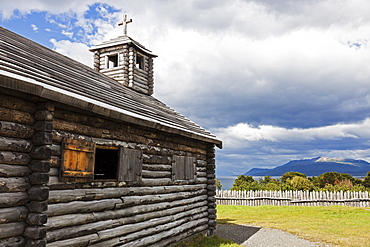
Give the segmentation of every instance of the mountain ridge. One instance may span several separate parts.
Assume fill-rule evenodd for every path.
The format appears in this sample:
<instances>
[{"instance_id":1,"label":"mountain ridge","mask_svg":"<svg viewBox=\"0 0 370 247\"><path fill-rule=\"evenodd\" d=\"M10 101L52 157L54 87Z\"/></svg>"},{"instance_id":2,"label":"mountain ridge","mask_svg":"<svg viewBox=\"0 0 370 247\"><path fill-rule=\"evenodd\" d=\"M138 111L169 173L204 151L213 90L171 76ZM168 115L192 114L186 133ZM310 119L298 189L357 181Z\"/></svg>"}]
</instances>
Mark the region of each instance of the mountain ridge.
<instances>
[{"instance_id":1,"label":"mountain ridge","mask_svg":"<svg viewBox=\"0 0 370 247\"><path fill-rule=\"evenodd\" d=\"M363 160L347 159L339 158L319 157L309 159L293 160L283 165L270 169L252 168L243 175L254 176L281 176L285 173L290 171L303 173L308 176L317 176L326 172L334 172L345 173L349 174L353 176L366 176L367 172L370 171L370 163Z\"/></svg>"}]
</instances>

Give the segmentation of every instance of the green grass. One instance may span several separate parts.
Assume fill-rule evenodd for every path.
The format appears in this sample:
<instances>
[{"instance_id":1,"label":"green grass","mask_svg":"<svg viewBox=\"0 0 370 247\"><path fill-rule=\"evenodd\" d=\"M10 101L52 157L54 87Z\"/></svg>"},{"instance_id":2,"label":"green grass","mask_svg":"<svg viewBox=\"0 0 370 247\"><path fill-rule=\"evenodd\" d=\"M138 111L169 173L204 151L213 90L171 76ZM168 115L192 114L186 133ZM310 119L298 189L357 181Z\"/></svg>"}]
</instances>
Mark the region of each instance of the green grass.
<instances>
[{"instance_id":1,"label":"green grass","mask_svg":"<svg viewBox=\"0 0 370 247\"><path fill-rule=\"evenodd\" d=\"M222 205L217 206L218 223L243 224L280 229L294 234L311 241L325 242L340 246L365 247L370 247L370 210L363 208L347 207L343 206L317 207L269 206L259 206L257 207Z\"/></svg>"},{"instance_id":2,"label":"green grass","mask_svg":"<svg viewBox=\"0 0 370 247\"><path fill-rule=\"evenodd\" d=\"M229 240L222 239L216 236L208 237L206 237L202 235L199 235L187 240L173 246L178 247L240 247L240 245L236 244Z\"/></svg>"}]
</instances>

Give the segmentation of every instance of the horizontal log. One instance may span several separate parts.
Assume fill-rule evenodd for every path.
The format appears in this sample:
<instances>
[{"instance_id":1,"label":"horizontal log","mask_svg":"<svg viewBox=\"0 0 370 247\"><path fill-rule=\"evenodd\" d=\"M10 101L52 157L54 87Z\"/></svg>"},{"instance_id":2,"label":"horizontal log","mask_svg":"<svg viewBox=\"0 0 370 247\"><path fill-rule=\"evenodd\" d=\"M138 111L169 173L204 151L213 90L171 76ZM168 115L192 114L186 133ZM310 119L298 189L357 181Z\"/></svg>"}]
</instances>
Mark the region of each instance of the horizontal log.
<instances>
[{"instance_id":1,"label":"horizontal log","mask_svg":"<svg viewBox=\"0 0 370 247\"><path fill-rule=\"evenodd\" d=\"M10 238L11 237L22 236L23 233L27 225L25 222L14 222L12 223L0 224L0 239Z\"/></svg>"},{"instance_id":2,"label":"horizontal log","mask_svg":"<svg viewBox=\"0 0 370 247\"><path fill-rule=\"evenodd\" d=\"M28 166L10 165L4 164L0 164L0 177L25 177L29 175L31 171L30 170Z\"/></svg>"},{"instance_id":3,"label":"horizontal log","mask_svg":"<svg viewBox=\"0 0 370 247\"><path fill-rule=\"evenodd\" d=\"M56 230L50 230L47 232L47 236L46 238L47 242L51 242L59 240L78 237L89 234L93 234L101 230L115 226L114 225L114 223L110 220L106 220L108 221L104 221L96 222L69 227Z\"/></svg>"},{"instance_id":4,"label":"horizontal log","mask_svg":"<svg viewBox=\"0 0 370 247\"><path fill-rule=\"evenodd\" d=\"M177 232L179 233L183 231L188 228L194 228L199 225L204 225L209 220L205 218L206 213L201 213L197 215L193 215L186 217L180 214L177 215L181 218L173 217L169 216L160 218L152 219L147 222L129 225L126 225L112 229L105 230L99 232L99 241L107 239L110 240L94 244L95 240L91 242L92 246L112 246L117 245L117 243L123 244L127 244L129 246L150 246L150 244L160 240ZM141 242L145 237L146 241ZM138 241L131 242L136 239ZM146 237L150 237L149 239Z\"/></svg>"},{"instance_id":5,"label":"horizontal log","mask_svg":"<svg viewBox=\"0 0 370 247\"><path fill-rule=\"evenodd\" d=\"M24 125L16 123L4 121L0 121L0 135L3 136L17 138L28 139L32 137L34 133L34 131L33 127L28 125Z\"/></svg>"},{"instance_id":6,"label":"horizontal log","mask_svg":"<svg viewBox=\"0 0 370 247\"><path fill-rule=\"evenodd\" d=\"M8 207L12 207L24 205L28 202L28 196L26 192L15 192L13 193L0 193L0 208Z\"/></svg>"},{"instance_id":7,"label":"horizontal log","mask_svg":"<svg viewBox=\"0 0 370 247\"><path fill-rule=\"evenodd\" d=\"M60 241L48 243L45 245L48 247L66 247L64 246L73 247L77 247L88 246L91 241L98 240L99 236L96 234L90 234L88 235L87 235L75 238L72 238Z\"/></svg>"},{"instance_id":8,"label":"horizontal log","mask_svg":"<svg viewBox=\"0 0 370 247\"><path fill-rule=\"evenodd\" d=\"M141 220L145 220L154 217L169 215L199 207L203 207L207 205L207 196L203 196L205 195L192 198L186 199L178 201L172 203L168 202L152 204L148 205L141 205L123 209L119 209L115 210L99 212L80 214L72 214L56 216L49 217L46 225L49 230L78 225L89 223L96 221L103 221L110 220L119 219L115 224L123 224L120 219L128 217L132 219L126 219L125 222L137 222ZM137 216L142 214L141 218L132 218L132 216Z\"/></svg>"},{"instance_id":9,"label":"horizontal log","mask_svg":"<svg viewBox=\"0 0 370 247\"><path fill-rule=\"evenodd\" d=\"M207 177L207 172L196 172L196 176L199 178L200 177Z\"/></svg>"},{"instance_id":10,"label":"horizontal log","mask_svg":"<svg viewBox=\"0 0 370 247\"><path fill-rule=\"evenodd\" d=\"M207 188L206 184L199 184L195 185L173 186L142 187L131 187L109 188L87 189L56 190L49 190L49 198L48 200L51 204L59 202L67 202L83 200L92 200L113 198L117 198L125 196L132 196L161 194L183 192L189 192L194 191L203 190Z\"/></svg>"},{"instance_id":11,"label":"horizontal log","mask_svg":"<svg viewBox=\"0 0 370 247\"><path fill-rule=\"evenodd\" d=\"M164 164L169 165L173 162L172 161L171 157L167 156L153 155L144 154L143 157L143 163L150 164Z\"/></svg>"},{"instance_id":12,"label":"horizontal log","mask_svg":"<svg viewBox=\"0 0 370 247\"><path fill-rule=\"evenodd\" d=\"M30 157L28 154L24 153L13 152L5 151L0 151L0 163L6 164L23 165L28 165L28 164L30 161Z\"/></svg>"},{"instance_id":13,"label":"horizontal log","mask_svg":"<svg viewBox=\"0 0 370 247\"><path fill-rule=\"evenodd\" d=\"M142 177L145 178L170 178L172 177L172 173L169 171L154 171L142 170Z\"/></svg>"},{"instance_id":14,"label":"horizontal log","mask_svg":"<svg viewBox=\"0 0 370 247\"><path fill-rule=\"evenodd\" d=\"M143 246L167 246L166 244L160 243L156 243L164 239L167 240L171 237L175 237L176 240L171 243L178 242L183 238L190 236L193 234L206 230L208 227L205 219L200 219L189 222L183 223L183 221L178 222L174 222L167 225L163 225L154 229L147 229L137 232L126 237L122 237L119 239L120 243L124 242L132 246L138 247ZM181 239L179 238L179 234L183 233L186 232ZM136 239L135 241L131 241L132 239ZM153 230L155 234L153 236ZM91 246L96 246L95 244ZM101 244L97 246L102 246Z\"/></svg>"},{"instance_id":15,"label":"horizontal log","mask_svg":"<svg viewBox=\"0 0 370 247\"><path fill-rule=\"evenodd\" d=\"M5 178L0 177L0 192L14 192L25 191L31 187L29 186L31 186L28 178L21 177Z\"/></svg>"},{"instance_id":16,"label":"horizontal log","mask_svg":"<svg viewBox=\"0 0 370 247\"><path fill-rule=\"evenodd\" d=\"M202 167L207 167L207 163L208 165L207 161L203 160L197 160L197 166Z\"/></svg>"},{"instance_id":17,"label":"horizontal log","mask_svg":"<svg viewBox=\"0 0 370 247\"><path fill-rule=\"evenodd\" d=\"M0 105L7 108L23 111L30 113L31 113L35 112L36 108L36 105L31 102L23 100L23 99L13 97L8 95L0 94Z\"/></svg>"},{"instance_id":18,"label":"horizontal log","mask_svg":"<svg viewBox=\"0 0 370 247\"><path fill-rule=\"evenodd\" d=\"M198 177L195 179L196 183L201 184L207 183L208 181L207 177Z\"/></svg>"},{"instance_id":19,"label":"horizontal log","mask_svg":"<svg viewBox=\"0 0 370 247\"><path fill-rule=\"evenodd\" d=\"M175 234L174 232L169 233L165 232L168 234L168 237L163 238L158 242L155 243L156 246L172 246L171 244L175 243L179 243L180 241L185 240L190 236L194 236L197 234L199 234L206 235L208 227L208 224L202 224L196 227L192 227L187 229L186 230L182 228L179 234ZM177 231L179 230L174 229L173 231Z\"/></svg>"},{"instance_id":20,"label":"horizontal log","mask_svg":"<svg viewBox=\"0 0 370 247\"><path fill-rule=\"evenodd\" d=\"M27 216L28 212L28 211L27 207L23 206L19 206L21 207L14 207L4 208L0 208L0 213L1 217L0 220L0 224L7 223L15 222L20 221L24 221Z\"/></svg>"},{"instance_id":21,"label":"horizontal log","mask_svg":"<svg viewBox=\"0 0 370 247\"><path fill-rule=\"evenodd\" d=\"M97 211L112 210L118 204L122 204L122 203L121 199L103 199L105 200L85 201L78 201L66 203L51 204L48 206L48 210L45 213L49 216L60 215L74 213L99 212Z\"/></svg>"},{"instance_id":22,"label":"horizontal log","mask_svg":"<svg viewBox=\"0 0 370 247\"><path fill-rule=\"evenodd\" d=\"M0 120L23 124L32 125L35 121L35 119L32 114L25 112L17 110L15 110L3 107L0 106Z\"/></svg>"},{"instance_id":23,"label":"horizontal log","mask_svg":"<svg viewBox=\"0 0 370 247\"><path fill-rule=\"evenodd\" d=\"M207 213L203 212L195 214L191 214L191 213L187 211L171 216L166 216L152 219L134 224L123 225L118 227L100 231L98 232L100 240L109 239L120 236L131 234L142 230L148 228L154 228L150 232L146 232L146 237L148 234L153 235L153 233L158 232L169 229L176 226L184 224L186 222L193 221L195 223L196 219L204 217L203 222L209 220L206 219Z\"/></svg>"},{"instance_id":24,"label":"horizontal log","mask_svg":"<svg viewBox=\"0 0 370 247\"><path fill-rule=\"evenodd\" d=\"M50 168L50 170L49 175L52 176L59 176L59 168Z\"/></svg>"},{"instance_id":25,"label":"horizontal log","mask_svg":"<svg viewBox=\"0 0 370 247\"><path fill-rule=\"evenodd\" d=\"M4 239L0 239L0 246L15 247L24 247L26 242L26 240L25 238L21 236L17 236L17 237L6 238Z\"/></svg>"},{"instance_id":26,"label":"horizontal log","mask_svg":"<svg viewBox=\"0 0 370 247\"><path fill-rule=\"evenodd\" d=\"M128 196L122 197L123 202L121 204L117 204L115 208L120 208L129 206L146 204L162 202L170 201L171 202L178 200L180 200L192 197L199 195L206 194L207 190L203 189L205 190L201 190L190 192L182 192L167 194L150 195L138 196Z\"/></svg>"},{"instance_id":27,"label":"horizontal log","mask_svg":"<svg viewBox=\"0 0 370 247\"><path fill-rule=\"evenodd\" d=\"M183 192L167 194L152 195L140 196L125 196L120 199L108 199L88 201L76 201L65 203L50 204L47 212L45 213L50 216L67 214L72 213L80 213L93 212L111 209L116 208L117 209L135 205L139 205L147 203L155 203L160 202L180 200L200 195L207 194L207 189L200 190L191 192ZM54 191L49 191L49 197L50 199L50 194Z\"/></svg>"},{"instance_id":28,"label":"horizontal log","mask_svg":"<svg viewBox=\"0 0 370 247\"><path fill-rule=\"evenodd\" d=\"M172 179L168 178L154 179L142 178L142 185L145 186L153 186L170 185L172 183Z\"/></svg>"},{"instance_id":29,"label":"horizontal log","mask_svg":"<svg viewBox=\"0 0 370 247\"><path fill-rule=\"evenodd\" d=\"M23 139L8 138L4 137L0 137L0 150L8 151L23 152L30 152L32 148L32 146L31 142Z\"/></svg>"},{"instance_id":30,"label":"horizontal log","mask_svg":"<svg viewBox=\"0 0 370 247\"><path fill-rule=\"evenodd\" d=\"M172 167L171 165L154 164L143 164L142 166L143 170L154 171L171 171Z\"/></svg>"},{"instance_id":31,"label":"horizontal log","mask_svg":"<svg viewBox=\"0 0 370 247\"><path fill-rule=\"evenodd\" d=\"M207 168L205 167L196 167L197 172L207 172Z\"/></svg>"},{"instance_id":32,"label":"horizontal log","mask_svg":"<svg viewBox=\"0 0 370 247\"><path fill-rule=\"evenodd\" d=\"M146 77L148 76L148 71L142 70L143 69L139 69L135 67L134 68L134 75L139 75L145 78ZM148 65L148 63L145 64Z\"/></svg>"}]
</instances>

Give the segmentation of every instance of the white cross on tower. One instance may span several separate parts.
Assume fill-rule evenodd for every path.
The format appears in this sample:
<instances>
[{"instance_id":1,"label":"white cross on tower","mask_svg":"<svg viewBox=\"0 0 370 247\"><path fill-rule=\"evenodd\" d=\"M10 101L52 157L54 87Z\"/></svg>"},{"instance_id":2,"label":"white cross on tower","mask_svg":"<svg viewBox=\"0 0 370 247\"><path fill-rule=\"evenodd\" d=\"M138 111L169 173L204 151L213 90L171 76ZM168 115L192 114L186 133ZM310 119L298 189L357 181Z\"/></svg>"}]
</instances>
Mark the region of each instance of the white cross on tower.
<instances>
[{"instance_id":1,"label":"white cross on tower","mask_svg":"<svg viewBox=\"0 0 370 247\"><path fill-rule=\"evenodd\" d=\"M123 35L126 36L127 36L127 24L132 22L132 19L127 20L127 15L124 15L124 17L123 21L118 24L119 26L123 25Z\"/></svg>"}]
</instances>

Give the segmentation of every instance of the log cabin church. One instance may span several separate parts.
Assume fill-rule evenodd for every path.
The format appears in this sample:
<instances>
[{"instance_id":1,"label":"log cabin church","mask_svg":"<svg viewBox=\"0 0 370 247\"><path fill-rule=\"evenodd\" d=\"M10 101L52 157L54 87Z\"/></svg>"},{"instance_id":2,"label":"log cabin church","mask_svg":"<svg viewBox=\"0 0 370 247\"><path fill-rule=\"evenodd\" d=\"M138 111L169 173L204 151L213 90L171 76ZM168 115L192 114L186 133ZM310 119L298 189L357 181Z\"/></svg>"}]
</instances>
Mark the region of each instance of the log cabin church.
<instances>
[{"instance_id":1,"label":"log cabin church","mask_svg":"<svg viewBox=\"0 0 370 247\"><path fill-rule=\"evenodd\" d=\"M138 42L127 36L126 25L129 21L123 20L124 35L93 47L94 65L93 69L0 27L0 246L153 246L167 246L199 233L212 234L216 226L215 181L215 147L221 148L222 142L215 136L153 97L153 59L157 56Z\"/></svg>"}]
</instances>

